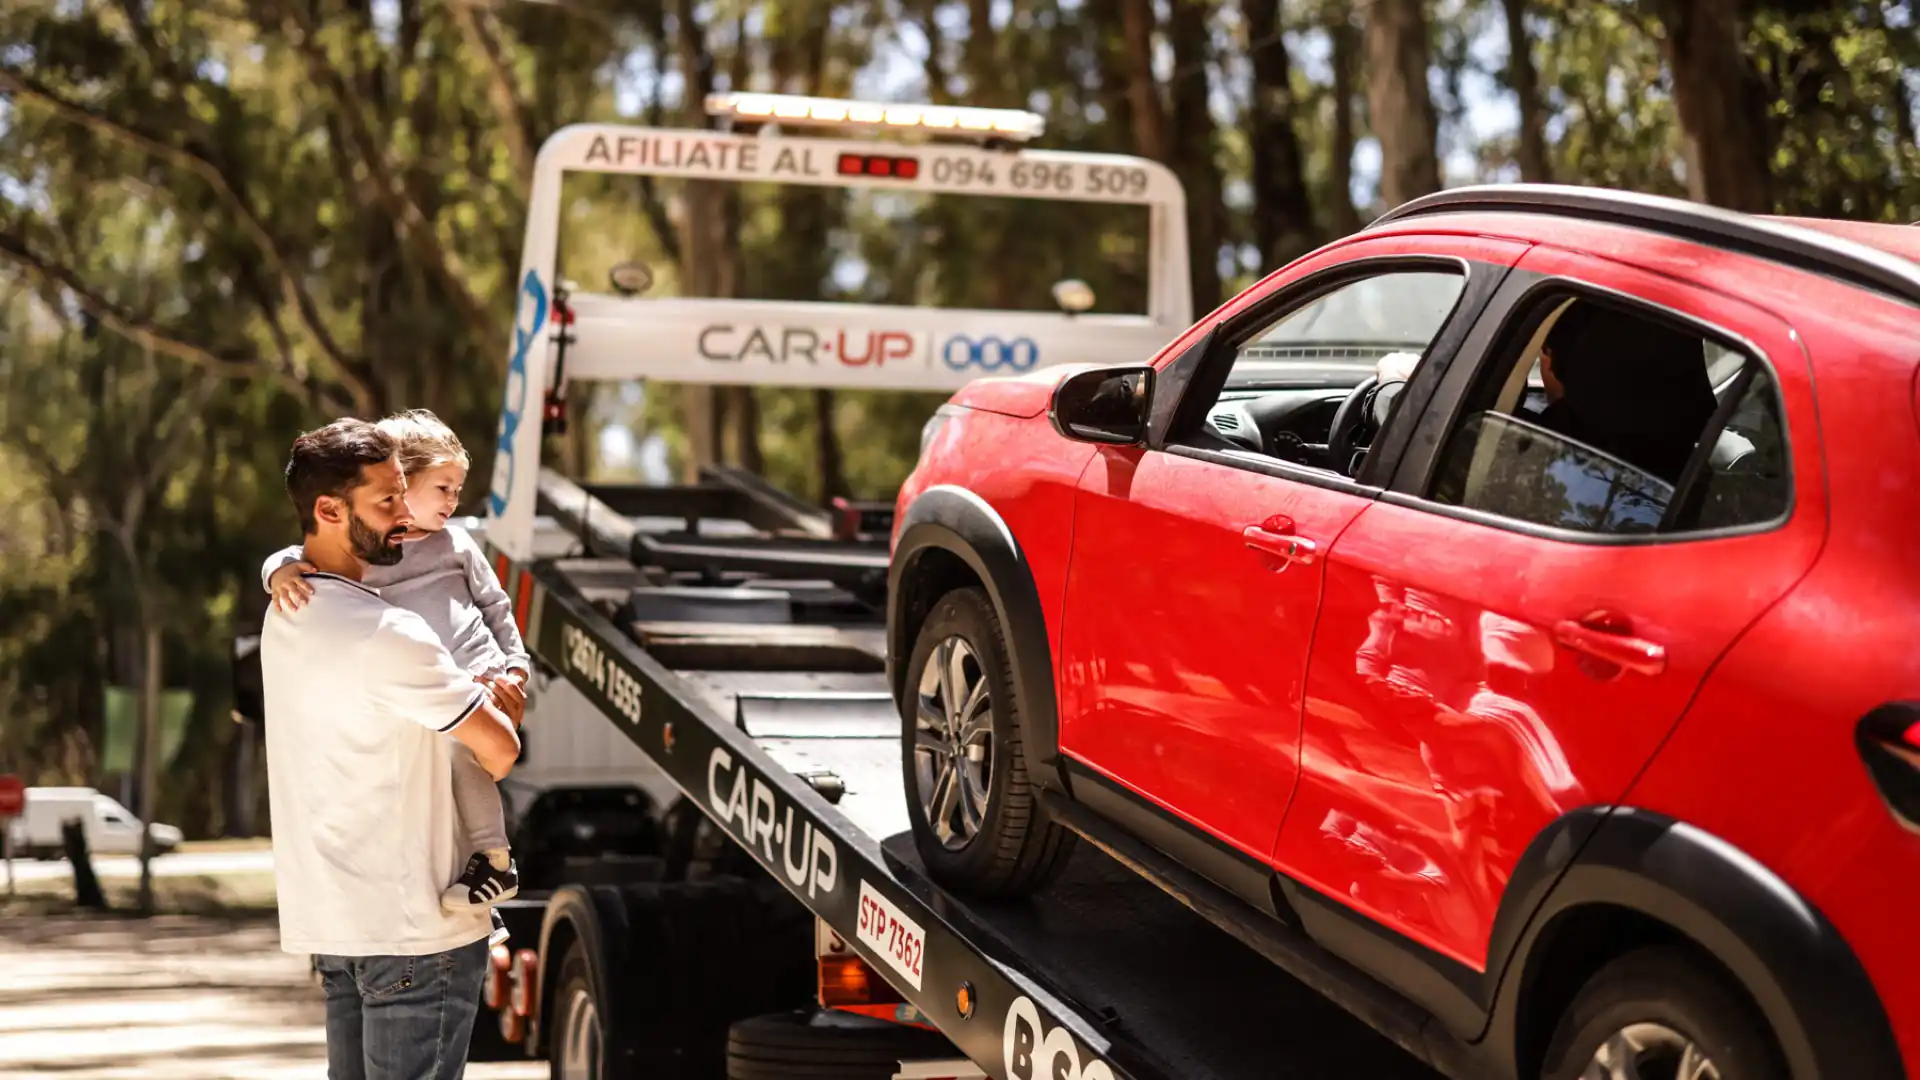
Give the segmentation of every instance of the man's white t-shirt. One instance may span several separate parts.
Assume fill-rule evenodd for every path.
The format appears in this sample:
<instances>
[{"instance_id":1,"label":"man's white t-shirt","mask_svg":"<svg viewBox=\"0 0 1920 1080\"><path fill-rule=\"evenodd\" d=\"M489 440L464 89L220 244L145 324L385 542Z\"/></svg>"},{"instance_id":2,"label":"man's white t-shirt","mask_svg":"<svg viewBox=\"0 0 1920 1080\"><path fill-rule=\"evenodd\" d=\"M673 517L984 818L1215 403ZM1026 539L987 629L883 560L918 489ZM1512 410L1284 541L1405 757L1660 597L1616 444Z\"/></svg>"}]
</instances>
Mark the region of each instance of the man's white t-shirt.
<instances>
[{"instance_id":1,"label":"man's white t-shirt","mask_svg":"<svg viewBox=\"0 0 1920 1080\"><path fill-rule=\"evenodd\" d=\"M282 948L287 952L345 956L434 954L486 937L492 928L486 908L457 913L441 908L441 894L457 877L469 853L459 826L451 785L451 731L475 713L485 692L452 658L421 616L385 602L376 591L337 575L313 574L311 600L291 615L270 607L263 629L261 648L270 808Z\"/></svg>"}]
</instances>

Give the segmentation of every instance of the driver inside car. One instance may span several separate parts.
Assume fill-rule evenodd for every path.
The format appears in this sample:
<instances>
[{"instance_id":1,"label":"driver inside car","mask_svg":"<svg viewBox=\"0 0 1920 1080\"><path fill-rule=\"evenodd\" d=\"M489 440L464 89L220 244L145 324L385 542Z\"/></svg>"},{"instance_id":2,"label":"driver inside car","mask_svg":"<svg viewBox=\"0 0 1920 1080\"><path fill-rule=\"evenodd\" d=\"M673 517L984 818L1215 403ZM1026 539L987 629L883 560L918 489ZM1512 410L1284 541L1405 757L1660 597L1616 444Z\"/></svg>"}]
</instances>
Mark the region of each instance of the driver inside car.
<instances>
[{"instance_id":1,"label":"driver inside car","mask_svg":"<svg viewBox=\"0 0 1920 1080\"><path fill-rule=\"evenodd\" d=\"M1421 358L1421 354L1407 351L1396 351L1385 354L1376 361L1376 376L1382 385L1394 382L1406 382L1410 380Z\"/></svg>"},{"instance_id":2,"label":"driver inside car","mask_svg":"<svg viewBox=\"0 0 1920 1080\"><path fill-rule=\"evenodd\" d=\"M1375 363L1377 386L1368 399L1363 427L1370 433L1367 445L1385 429L1400 396L1410 381L1422 357L1421 353L1409 351L1394 351L1381 356Z\"/></svg>"}]
</instances>

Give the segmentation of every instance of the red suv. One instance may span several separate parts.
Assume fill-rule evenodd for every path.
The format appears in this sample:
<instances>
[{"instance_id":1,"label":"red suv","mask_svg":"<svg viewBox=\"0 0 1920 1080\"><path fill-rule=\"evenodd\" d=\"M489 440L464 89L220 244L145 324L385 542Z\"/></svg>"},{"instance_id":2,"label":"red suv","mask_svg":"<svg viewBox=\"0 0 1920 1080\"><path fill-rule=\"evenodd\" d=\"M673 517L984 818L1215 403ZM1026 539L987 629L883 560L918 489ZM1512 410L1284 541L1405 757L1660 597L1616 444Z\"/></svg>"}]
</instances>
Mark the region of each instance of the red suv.
<instances>
[{"instance_id":1,"label":"red suv","mask_svg":"<svg viewBox=\"0 0 1920 1080\"><path fill-rule=\"evenodd\" d=\"M1920 241L1920 228L1738 215L1693 204L1582 188L1494 185L1419 199L1272 274L1191 328L1146 365L1060 369L970 384L933 418L896 511L888 631L915 842L934 879L957 892L1001 898L1036 890L1082 836L1116 855L1453 1076L1867 1080L1920 1075Z\"/></svg>"}]
</instances>

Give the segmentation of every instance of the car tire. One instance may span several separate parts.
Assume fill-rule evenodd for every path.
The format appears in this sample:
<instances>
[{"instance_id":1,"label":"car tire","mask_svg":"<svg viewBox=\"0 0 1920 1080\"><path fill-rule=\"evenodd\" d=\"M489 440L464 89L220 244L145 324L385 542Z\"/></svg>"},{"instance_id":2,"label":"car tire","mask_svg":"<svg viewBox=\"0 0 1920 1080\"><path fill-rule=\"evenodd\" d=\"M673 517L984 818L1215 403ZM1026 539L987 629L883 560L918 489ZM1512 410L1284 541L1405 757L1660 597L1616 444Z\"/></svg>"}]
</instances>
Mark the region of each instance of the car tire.
<instances>
[{"instance_id":1,"label":"car tire","mask_svg":"<svg viewBox=\"0 0 1920 1080\"><path fill-rule=\"evenodd\" d=\"M927 1029L816 1010L764 1015L732 1023L727 1036L727 1080L891 1080L902 1061L960 1057L958 1050L943 1036Z\"/></svg>"},{"instance_id":2,"label":"car tire","mask_svg":"<svg viewBox=\"0 0 1920 1080\"><path fill-rule=\"evenodd\" d=\"M1678 1076L1688 1080L1788 1080L1788 1074L1768 1036L1768 1024L1745 996L1681 949L1660 947L1635 950L1607 964L1584 985L1559 1021L1548 1048L1541 1076L1544 1080L1581 1080L1586 1077ZM1704 1067L1681 1068L1690 1053L1707 1062ZM1631 1058L1640 1070L1614 1063Z\"/></svg>"},{"instance_id":3,"label":"car tire","mask_svg":"<svg viewBox=\"0 0 1920 1080\"><path fill-rule=\"evenodd\" d=\"M986 593L977 587L948 592L933 605L910 654L901 700L903 769L911 826L917 850L932 879L944 886L980 898L997 899L1031 894L1053 878L1071 855L1076 837L1046 817L1030 777L1005 635Z\"/></svg>"}]
</instances>

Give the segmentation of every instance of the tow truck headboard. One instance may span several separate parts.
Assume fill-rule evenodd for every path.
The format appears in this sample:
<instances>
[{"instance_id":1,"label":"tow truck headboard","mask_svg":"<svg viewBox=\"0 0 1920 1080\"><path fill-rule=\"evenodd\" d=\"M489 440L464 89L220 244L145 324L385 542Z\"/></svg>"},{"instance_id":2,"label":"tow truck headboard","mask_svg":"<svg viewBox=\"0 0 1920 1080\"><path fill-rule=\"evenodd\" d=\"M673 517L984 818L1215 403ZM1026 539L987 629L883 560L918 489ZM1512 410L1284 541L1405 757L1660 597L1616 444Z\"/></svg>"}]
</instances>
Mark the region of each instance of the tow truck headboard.
<instances>
[{"instance_id":1,"label":"tow truck headboard","mask_svg":"<svg viewBox=\"0 0 1920 1080\"><path fill-rule=\"evenodd\" d=\"M726 94L708 100L708 110L738 123L773 124L758 134L590 123L562 128L543 144L535 164L489 505L488 540L514 559L530 557L542 431L569 381L657 378L696 383L950 391L983 374L1018 375L1044 365L1137 361L1152 355L1191 323L1184 193L1174 173L1159 163L1131 156L1024 149L1010 144L1038 133L1040 117L1017 111L860 103L778 95ZM1136 205L1148 207L1147 310L1142 314L962 310L815 301L679 298L559 290L556 277L564 176L569 172L604 173ZM795 134L794 130L821 126L976 138L976 142L905 142Z\"/></svg>"}]
</instances>

